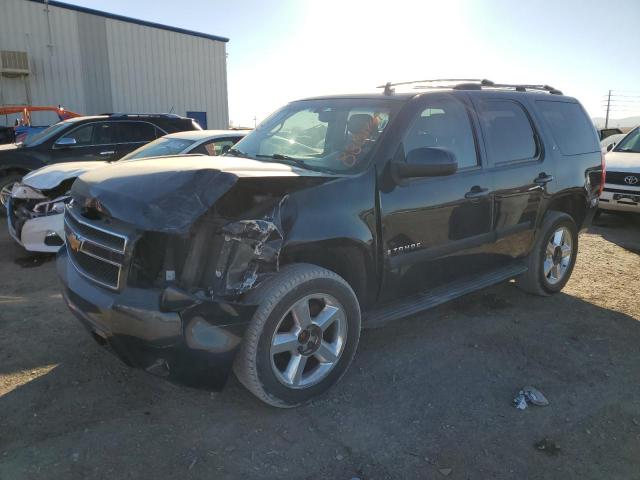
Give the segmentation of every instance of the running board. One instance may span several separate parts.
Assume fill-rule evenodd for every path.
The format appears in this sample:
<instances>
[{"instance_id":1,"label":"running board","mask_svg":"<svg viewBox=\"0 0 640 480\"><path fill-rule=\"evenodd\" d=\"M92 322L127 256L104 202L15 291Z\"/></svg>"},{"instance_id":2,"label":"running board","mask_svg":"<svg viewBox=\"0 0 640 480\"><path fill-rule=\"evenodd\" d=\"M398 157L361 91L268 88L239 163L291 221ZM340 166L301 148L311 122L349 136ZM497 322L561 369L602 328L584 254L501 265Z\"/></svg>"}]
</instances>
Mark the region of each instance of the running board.
<instances>
[{"instance_id":1,"label":"running board","mask_svg":"<svg viewBox=\"0 0 640 480\"><path fill-rule=\"evenodd\" d=\"M485 274L474 275L436 288L427 293L414 295L399 301L384 305L369 312L364 316L362 328L375 328L380 327L391 321L406 317L437 306L467 294L513 278L527 271L527 267L521 263L516 263Z\"/></svg>"}]
</instances>

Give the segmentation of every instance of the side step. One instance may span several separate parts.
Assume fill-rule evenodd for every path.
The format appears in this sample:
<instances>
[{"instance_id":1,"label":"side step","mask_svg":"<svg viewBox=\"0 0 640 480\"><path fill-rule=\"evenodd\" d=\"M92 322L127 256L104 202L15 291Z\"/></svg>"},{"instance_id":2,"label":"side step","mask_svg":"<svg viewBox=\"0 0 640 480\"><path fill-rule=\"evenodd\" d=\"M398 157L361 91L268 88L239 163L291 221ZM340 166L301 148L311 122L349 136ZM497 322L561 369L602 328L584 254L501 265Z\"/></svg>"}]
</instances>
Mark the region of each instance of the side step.
<instances>
[{"instance_id":1,"label":"side step","mask_svg":"<svg viewBox=\"0 0 640 480\"><path fill-rule=\"evenodd\" d=\"M365 314L363 321L363 328L378 328L391 321L421 312L452 300L467 294L513 278L527 271L527 267L522 263L515 263L488 273L470 276L434 289L427 293L417 294L404 299L381 306Z\"/></svg>"}]
</instances>

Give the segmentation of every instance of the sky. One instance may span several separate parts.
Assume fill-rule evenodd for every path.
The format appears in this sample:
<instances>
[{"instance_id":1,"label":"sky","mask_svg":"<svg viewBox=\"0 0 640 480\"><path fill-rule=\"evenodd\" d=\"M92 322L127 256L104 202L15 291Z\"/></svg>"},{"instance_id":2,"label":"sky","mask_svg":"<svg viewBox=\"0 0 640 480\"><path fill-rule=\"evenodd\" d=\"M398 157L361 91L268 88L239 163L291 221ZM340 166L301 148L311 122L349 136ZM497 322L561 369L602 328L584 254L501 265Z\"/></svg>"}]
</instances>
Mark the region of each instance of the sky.
<instances>
[{"instance_id":1,"label":"sky","mask_svg":"<svg viewBox=\"0 0 640 480\"><path fill-rule=\"evenodd\" d=\"M640 115L640 0L540 0L533 2L498 0L392 0L244 0L228 1L206 0L64 0L73 4L230 38L227 48L227 60L230 120L235 125L251 125L289 101L309 96L339 93L369 92L385 82L433 78L485 78L501 83L549 84L580 100L592 117L604 117L604 102L609 89L614 91L612 119Z\"/></svg>"}]
</instances>

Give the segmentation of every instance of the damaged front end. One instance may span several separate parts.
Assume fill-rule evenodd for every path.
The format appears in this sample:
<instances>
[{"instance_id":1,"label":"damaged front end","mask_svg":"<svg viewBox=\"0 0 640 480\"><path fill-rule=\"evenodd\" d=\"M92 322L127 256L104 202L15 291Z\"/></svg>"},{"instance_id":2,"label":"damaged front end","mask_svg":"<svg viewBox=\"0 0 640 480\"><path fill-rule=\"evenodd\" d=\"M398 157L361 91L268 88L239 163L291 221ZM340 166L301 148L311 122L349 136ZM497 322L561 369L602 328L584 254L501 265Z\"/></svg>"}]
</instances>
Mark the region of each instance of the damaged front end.
<instances>
[{"instance_id":1,"label":"damaged front end","mask_svg":"<svg viewBox=\"0 0 640 480\"><path fill-rule=\"evenodd\" d=\"M38 252L56 252L64 244L63 217L65 206L71 199L68 193L69 184L63 184L48 190L40 190L24 184L14 184L6 204L9 232L15 240L27 250Z\"/></svg>"},{"instance_id":2,"label":"damaged front end","mask_svg":"<svg viewBox=\"0 0 640 480\"><path fill-rule=\"evenodd\" d=\"M91 177L81 176L72 187L73 200L65 214L67 244L58 257L58 273L62 280L64 297L70 308L99 342L110 347L128 364L192 387L218 389L224 385L245 331L257 308L249 294L278 269L286 231L292 212L288 200L292 191L328 180L317 176L282 175L265 178L253 169L251 178L213 169L174 172L165 178L164 169L154 178L149 178L149 189L142 188L138 177L137 189L124 189L123 185L135 175L136 165L128 169L128 176L109 185L108 181L92 182Z\"/></svg>"},{"instance_id":3,"label":"damaged front end","mask_svg":"<svg viewBox=\"0 0 640 480\"><path fill-rule=\"evenodd\" d=\"M188 234L171 234L145 231L137 241L133 254L127 284L140 288L166 288L171 294L163 295L161 306L163 310L176 310L169 298L176 298L178 290L196 302L220 299L236 302L247 291L257 286L262 280L278 270L280 250L283 242L283 232L280 215L282 200L258 219L229 220L214 211L202 217ZM176 308L181 308L185 302L184 298Z\"/></svg>"}]
</instances>

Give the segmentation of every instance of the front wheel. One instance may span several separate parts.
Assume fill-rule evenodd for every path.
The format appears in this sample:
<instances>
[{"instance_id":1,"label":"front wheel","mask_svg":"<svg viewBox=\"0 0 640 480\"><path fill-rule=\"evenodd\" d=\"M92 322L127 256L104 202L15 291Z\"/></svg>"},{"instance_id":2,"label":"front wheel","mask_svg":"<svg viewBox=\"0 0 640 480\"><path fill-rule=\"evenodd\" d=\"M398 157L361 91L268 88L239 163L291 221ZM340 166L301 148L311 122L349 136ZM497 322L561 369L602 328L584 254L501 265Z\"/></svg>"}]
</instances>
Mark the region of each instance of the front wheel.
<instances>
[{"instance_id":1,"label":"front wheel","mask_svg":"<svg viewBox=\"0 0 640 480\"><path fill-rule=\"evenodd\" d=\"M318 266L307 264L293 264L282 268L278 274L249 294L246 302L257 304L258 308L248 328L240 351L234 365L236 376L245 387L263 401L273 406L285 408L299 405L322 393L338 381L346 371L354 356L360 337L360 311L357 299L349 284L336 274Z\"/></svg>"},{"instance_id":2,"label":"front wheel","mask_svg":"<svg viewBox=\"0 0 640 480\"><path fill-rule=\"evenodd\" d=\"M578 244L578 236L577 227L572 217L565 213L556 211L549 211L546 215L533 248L527 259L528 265L528 271L517 279L518 286L529 293L544 296L559 292L567 283L575 266Z\"/></svg>"}]
</instances>

